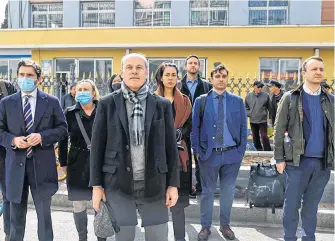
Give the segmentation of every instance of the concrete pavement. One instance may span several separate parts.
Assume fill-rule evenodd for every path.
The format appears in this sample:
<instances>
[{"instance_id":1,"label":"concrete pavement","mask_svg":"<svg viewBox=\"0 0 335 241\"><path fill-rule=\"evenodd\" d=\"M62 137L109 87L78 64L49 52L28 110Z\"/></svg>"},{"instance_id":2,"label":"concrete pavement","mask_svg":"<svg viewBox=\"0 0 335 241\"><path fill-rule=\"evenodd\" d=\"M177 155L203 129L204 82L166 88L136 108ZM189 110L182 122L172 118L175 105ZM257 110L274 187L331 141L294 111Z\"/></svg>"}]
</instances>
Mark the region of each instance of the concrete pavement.
<instances>
[{"instance_id":1,"label":"concrete pavement","mask_svg":"<svg viewBox=\"0 0 335 241\"><path fill-rule=\"evenodd\" d=\"M268 224L264 224L261 226L257 226L253 223L238 223L234 222L232 226L237 238L236 241L275 241L282 240L282 229L280 226ZM60 211L54 210L52 213L54 232L54 241L77 241L78 239L73 219L72 213L67 211ZM37 236L37 220L35 210L29 208L27 218L27 223L25 241L38 241ZM197 241L197 233L200 231L201 227L197 220L188 219L186 226L186 230L187 234L186 239L188 241ZM334 241L334 230L328 229L318 229L316 236L316 241ZM212 234L210 237L209 241L221 241L225 240L221 235L219 231L219 227L217 223L211 228ZM93 233L93 214L89 214L89 241L93 241L96 240ZM138 226L137 228L136 241L144 241L144 230ZM174 241L173 234L172 223L169 221L169 241ZM0 240L4 240L2 217L0 220ZM113 241L116 239L112 238L107 241Z\"/></svg>"}]
</instances>

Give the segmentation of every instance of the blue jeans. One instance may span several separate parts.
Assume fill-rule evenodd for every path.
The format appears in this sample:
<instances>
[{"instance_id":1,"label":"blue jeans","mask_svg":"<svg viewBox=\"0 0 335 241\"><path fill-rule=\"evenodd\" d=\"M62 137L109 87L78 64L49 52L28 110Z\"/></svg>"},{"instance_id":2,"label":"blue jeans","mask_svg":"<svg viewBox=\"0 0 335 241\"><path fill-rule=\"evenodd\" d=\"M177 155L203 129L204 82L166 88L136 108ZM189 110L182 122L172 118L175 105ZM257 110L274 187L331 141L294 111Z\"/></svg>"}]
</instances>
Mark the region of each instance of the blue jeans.
<instances>
[{"instance_id":1,"label":"blue jeans","mask_svg":"<svg viewBox=\"0 0 335 241\"><path fill-rule=\"evenodd\" d=\"M330 170L323 167L323 160L316 158L309 158L301 157L301 162L299 167L296 167L287 165L285 169L286 181L286 185L285 198L283 210L284 212L283 216L284 236L284 241L296 241L297 239L296 235L299 219L299 209L302 203L301 213L302 227L301 231L302 237L302 241L315 241L315 233L317 221L317 217L318 205L323 195L324 189L328 182L330 177Z\"/></svg>"},{"instance_id":2,"label":"blue jeans","mask_svg":"<svg viewBox=\"0 0 335 241\"><path fill-rule=\"evenodd\" d=\"M213 208L214 198L214 193L216 189L217 181L219 175L220 179L220 225L229 225L230 221L231 211L234 198L235 186L236 181L241 163L225 164L222 152L213 152L208 160L205 161L199 160L200 174L202 189L200 208L201 214L200 221L203 227L210 228L212 223Z\"/></svg>"}]
</instances>

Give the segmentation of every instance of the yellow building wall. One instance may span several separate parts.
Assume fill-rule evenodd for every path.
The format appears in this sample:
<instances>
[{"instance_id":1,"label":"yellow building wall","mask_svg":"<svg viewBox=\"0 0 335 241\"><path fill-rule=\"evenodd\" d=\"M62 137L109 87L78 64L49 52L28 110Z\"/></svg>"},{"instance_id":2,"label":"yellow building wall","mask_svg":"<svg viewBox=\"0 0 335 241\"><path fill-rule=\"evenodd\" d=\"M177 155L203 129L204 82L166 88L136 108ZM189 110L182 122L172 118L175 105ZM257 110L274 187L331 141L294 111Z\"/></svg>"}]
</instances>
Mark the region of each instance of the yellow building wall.
<instances>
[{"instance_id":1,"label":"yellow building wall","mask_svg":"<svg viewBox=\"0 0 335 241\"><path fill-rule=\"evenodd\" d=\"M120 44L124 45L131 44L146 44L179 43L271 43L334 43L334 26L264 26L260 27L254 26L244 26L242 27L175 27L153 28L102 28L88 29L84 28L66 29L50 29L44 30L35 29L23 30L12 30L0 31L0 45L32 45L36 46L43 45L58 45L71 44L75 45L96 44Z\"/></svg>"},{"instance_id":2,"label":"yellow building wall","mask_svg":"<svg viewBox=\"0 0 335 241\"><path fill-rule=\"evenodd\" d=\"M264 49L244 49L239 48L206 49L174 49L168 48L166 49L131 49L131 53L137 52L143 54L148 58L184 58L190 54L194 54L207 59L207 74L206 78L209 78L210 71L213 67L213 63L218 61L226 64L230 71L230 76L246 78L248 74L251 79L255 77L260 78L259 73L259 58L275 57L282 58L301 58L303 60L313 55L314 53L314 49ZM75 50L68 49L64 50L32 50L32 58L39 63L43 60L53 60L56 58L113 58L113 72L115 73L121 71L121 58L125 55L126 51L125 49L109 49ZM324 59L325 65L325 70L327 79L332 79L335 77L334 68L334 53L333 49L320 49L320 56Z\"/></svg>"},{"instance_id":3,"label":"yellow building wall","mask_svg":"<svg viewBox=\"0 0 335 241\"><path fill-rule=\"evenodd\" d=\"M335 74L334 57L334 49L320 49L320 57L322 57L325 63L325 78L327 79L328 83L331 83L330 80L334 80L335 78Z\"/></svg>"},{"instance_id":4,"label":"yellow building wall","mask_svg":"<svg viewBox=\"0 0 335 241\"><path fill-rule=\"evenodd\" d=\"M144 54L148 58L168 57L171 58L184 58L189 55L193 54L197 55L201 58L207 58L207 74L206 78L208 78L212 67L213 67L214 62L221 62L226 64L230 71L230 75L237 77L241 76L245 79L248 73L250 78L254 78L255 74L259 79L259 58L301 58L302 61L307 58L314 55L314 49L264 49L240 49L227 48L217 49L172 49L132 49L131 52L138 52ZM328 78L333 78L334 68L334 53L333 49L322 49L320 52L320 56L324 58L326 73L329 73Z\"/></svg>"}]
</instances>

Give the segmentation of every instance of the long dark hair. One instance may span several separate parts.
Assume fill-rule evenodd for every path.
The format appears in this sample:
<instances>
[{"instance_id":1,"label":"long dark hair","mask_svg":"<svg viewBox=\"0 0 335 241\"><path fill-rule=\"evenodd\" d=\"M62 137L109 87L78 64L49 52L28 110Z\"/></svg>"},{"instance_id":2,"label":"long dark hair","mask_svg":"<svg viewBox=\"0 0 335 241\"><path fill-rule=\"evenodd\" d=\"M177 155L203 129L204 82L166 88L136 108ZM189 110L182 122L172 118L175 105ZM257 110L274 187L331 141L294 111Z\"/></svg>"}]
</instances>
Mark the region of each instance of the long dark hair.
<instances>
[{"instance_id":1,"label":"long dark hair","mask_svg":"<svg viewBox=\"0 0 335 241\"><path fill-rule=\"evenodd\" d=\"M154 78L157 84L158 88L160 88L162 92L163 96L164 94L164 85L162 79L164 72L167 66L168 67L172 67L176 69L177 79L178 77L178 68L176 64L169 62L165 62L161 64L160 64L157 69L155 73ZM175 90L177 84L176 84L173 90ZM177 81L178 83L178 80Z\"/></svg>"},{"instance_id":2,"label":"long dark hair","mask_svg":"<svg viewBox=\"0 0 335 241\"><path fill-rule=\"evenodd\" d=\"M119 74L113 74L110 78L110 80L109 78L107 82L108 84L109 92L112 93L114 91L112 87L113 82L116 77L118 77L122 80L120 81L123 81L121 75Z\"/></svg>"}]
</instances>

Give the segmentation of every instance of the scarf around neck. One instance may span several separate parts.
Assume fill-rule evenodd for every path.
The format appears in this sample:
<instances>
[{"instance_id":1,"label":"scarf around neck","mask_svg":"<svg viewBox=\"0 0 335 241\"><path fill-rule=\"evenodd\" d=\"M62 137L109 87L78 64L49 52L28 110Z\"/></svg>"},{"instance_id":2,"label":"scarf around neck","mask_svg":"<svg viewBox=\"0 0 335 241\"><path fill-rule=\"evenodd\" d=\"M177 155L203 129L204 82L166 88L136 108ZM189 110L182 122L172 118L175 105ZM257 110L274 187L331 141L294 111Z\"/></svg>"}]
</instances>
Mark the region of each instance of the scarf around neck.
<instances>
[{"instance_id":1,"label":"scarf around neck","mask_svg":"<svg viewBox=\"0 0 335 241\"><path fill-rule=\"evenodd\" d=\"M122 82L121 87L122 93L125 100L127 100L134 105L131 116L133 129L131 131L133 132L135 139L134 141L135 145L140 145L143 143L144 139L144 128L143 130L144 123L143 106L141 105L141 101L145 100L147 97L148 92L149 88L148 87L147 82L136 92L134 92L127 87L124 82Z\"/></svg>"}]
</instances>

